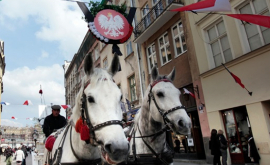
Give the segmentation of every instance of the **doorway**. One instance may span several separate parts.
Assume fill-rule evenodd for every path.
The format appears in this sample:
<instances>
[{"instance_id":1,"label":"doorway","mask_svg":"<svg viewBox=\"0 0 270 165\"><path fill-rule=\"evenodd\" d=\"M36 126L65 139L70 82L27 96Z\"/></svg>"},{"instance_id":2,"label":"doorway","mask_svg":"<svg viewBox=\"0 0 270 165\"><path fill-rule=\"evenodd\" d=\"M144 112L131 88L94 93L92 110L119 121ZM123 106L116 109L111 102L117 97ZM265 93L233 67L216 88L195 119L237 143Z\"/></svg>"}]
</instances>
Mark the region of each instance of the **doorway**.
<instances>
[{"instance_id":1,"label":"doorway","mask_svg":"<svg viewBox=\"0 0 270 165\"><path fill-rule=\"evenodd\" d=\"M242 107L239 107L223 111L222 112L223 121L227 139L229 144L229 147L228 147L231 158L232 164L239 164L250 163L251 161L249 157L248 156L248 143L246 138L245 135L252 135L252 132L248 116L247 111L245 106L240 106Z\"/></svg>"}]
</instances>

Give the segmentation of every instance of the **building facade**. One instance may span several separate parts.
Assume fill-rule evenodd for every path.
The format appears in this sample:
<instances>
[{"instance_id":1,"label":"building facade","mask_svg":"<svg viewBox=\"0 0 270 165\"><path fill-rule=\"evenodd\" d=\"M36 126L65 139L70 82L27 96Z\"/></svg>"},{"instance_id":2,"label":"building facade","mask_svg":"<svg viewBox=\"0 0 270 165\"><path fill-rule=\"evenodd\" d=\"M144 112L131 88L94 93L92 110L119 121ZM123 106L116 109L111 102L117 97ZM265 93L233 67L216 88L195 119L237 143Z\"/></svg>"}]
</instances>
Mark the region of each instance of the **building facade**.
<instances>
[{"instance_id":1,"label":"building facade","mask_svg":"<svg viewBox=\"0 0 270 165\"><path fill-rule=\"evenodd\" d=\"M229 162L233 164L238 164L250 163L250 158L248 157L247 134L253 136L261 159L260 164L264 165L269 164L270 158L270 96L269 94L270 90L269 86L270 82L269 72L270 68L269 64L270 58L270 29L237 20L224 15L214 14L201 14L195 15L189 11L188 16L190 24L194 49L198 64L200 79L202 86L209 124L211 129L223 129L228 140L229 144L228 150ZM270 5L270 0L254 0L250 1L240 0L230 0L232 13L236 14L250 14L269 15ZM236 83L232 77L222 65L223 62L230 71L239 77L246 88L244 89ZM186 5L190 4L195 2L185 0ZM249 96L247 89L254 93ZM235 147L241 150L236 151Z\"/></svg>"}]
</instances>

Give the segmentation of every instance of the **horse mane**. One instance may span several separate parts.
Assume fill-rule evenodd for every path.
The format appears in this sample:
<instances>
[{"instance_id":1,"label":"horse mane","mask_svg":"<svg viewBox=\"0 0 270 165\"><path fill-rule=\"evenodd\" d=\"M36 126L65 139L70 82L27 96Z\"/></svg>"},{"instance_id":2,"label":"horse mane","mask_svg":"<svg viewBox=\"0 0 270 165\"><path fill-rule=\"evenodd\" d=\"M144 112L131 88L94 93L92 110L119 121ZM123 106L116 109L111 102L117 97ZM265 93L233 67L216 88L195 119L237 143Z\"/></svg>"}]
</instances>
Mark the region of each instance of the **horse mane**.
<instances>
[{"instance_id":1,"label":"horse mane","mask_svg":"<svg viewBox=\"0 0 270 165\"><path fill-rule=\"evenodd\" d=\"M81 86L79 91L77 95L76 94L75 105L72 110L72 114L70 118L70 122L73 121L76 123L76 122L80 116L81 111L80 110L82 103L81 98L83 94L85 87L85 86L91 79L91 85L96 86L99 81L103 81L112 79L112 75L108 73L105 69L99 68L94 68L94 70L92 74L90 75L85 75L82 80L81 82Z\"/></svg>"}]
</instances>

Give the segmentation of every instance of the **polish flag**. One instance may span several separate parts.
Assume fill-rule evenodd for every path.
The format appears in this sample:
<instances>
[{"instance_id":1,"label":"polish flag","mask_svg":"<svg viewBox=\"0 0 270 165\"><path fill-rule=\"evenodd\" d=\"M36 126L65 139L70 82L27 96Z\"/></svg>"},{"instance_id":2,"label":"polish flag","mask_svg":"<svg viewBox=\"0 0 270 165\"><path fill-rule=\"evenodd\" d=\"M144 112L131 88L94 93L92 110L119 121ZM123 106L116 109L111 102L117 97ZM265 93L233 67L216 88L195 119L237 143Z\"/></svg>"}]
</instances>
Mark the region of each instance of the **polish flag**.
<instances>
[{"instance_id":1,"label":"polish flag","mask_svg":"<svg viewBox=\"0 0 270 165\"><path fill-rule=\"evenodd\" d=\"M244 14L228 14L226 15L243 21L251 23L262 26L269 28L270 28L270 17L268 16L260 15Z\"/></svg>"},{"instance_id":2,"label":"polish flag","mask_svg":"<svg viewBox=\"0 0 270 165\"><path fill-rule=\"evenodd\" d=\"M26 100L23 104L24 105L32 105L32 102L30 100Z\"/></svg>"},{"instance_id":3,"label":"polish flag","mask_svg":"<svg viewBox=\"0 0 270 165\"><path fill-rule=\"evenodd\" d=\"M12 119L16 119L13 115L11 118Z\"/></svg>"},{"instance_id":4,"label":"polish flag","mask_svg":"<svg viewBox=\"0 0 270 165\"><path fill-rule=\"evenodd\" d=\"M65 109L69 108L68 107L68 105L60 105Z\"/></svg>"},{"instance_id":5,"label":"polish flag","mask_svg":"<svg viewBox=\"0 0 270 165\"><path fill-rule=\"evenodd\" d=\"M231 8L229 0L205 0L195 3L179 8L170 11L187 11L204 12L212 12L231 11Z\"/></svg>"},{"instance_id":6,"label":"polish flag","mask_svg":"<svg viewBox=\"0 0 270 165\"><path fill-rule=\"evenodd\" d=\"M190 94L195 100L195 95L193 93L189 91L185 88L183 88L184 90L184 94Z\"/></svg>"}]
</instances>

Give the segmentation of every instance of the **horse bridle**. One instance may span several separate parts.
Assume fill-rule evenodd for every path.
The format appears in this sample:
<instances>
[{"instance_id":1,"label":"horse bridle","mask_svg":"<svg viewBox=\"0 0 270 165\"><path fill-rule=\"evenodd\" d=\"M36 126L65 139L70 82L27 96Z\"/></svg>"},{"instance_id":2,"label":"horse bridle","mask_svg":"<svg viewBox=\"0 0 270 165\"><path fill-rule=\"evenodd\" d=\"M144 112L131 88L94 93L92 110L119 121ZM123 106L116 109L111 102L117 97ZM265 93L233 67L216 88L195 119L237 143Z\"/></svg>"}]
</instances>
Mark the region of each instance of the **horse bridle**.
<instances>
[{"instance_id":1,"label":"horse bridle","mask_svg":"<svg viewBox=\"0 0 270 165\"><path fill-rule=\"evenodd\" d=\"M173 83L170 80L166 79L161 79L156 81L151 84L150 85L150 90L148 95L149 107L150 108L151 99L153 100L157 109L162 117L164 121L165 125L167 125L172 132L172 128L170 127L174 124L168 119L167 115L170 113L175 111L179 109L184 109L186 110L185 106L177 106L166 111L166 110L161 109L158 105L154 95L152 91L153 87L160 82L168 82Z\"/></svg>"},{"instance_id":2,"label":"horse bridle","mask_svg":"<svg viewBox=\"0 0 270 165\"><path fill-rule=\"evenodd\" d=\"M89 114L87 106L87 101L85 93L84 92L81 98L82 103L81 108L81 116L83 121L86 121L86 123L89 129L90 139L89 141L86 141L86 143L90 143L90 144L95 146L100 144L99 140L98 142L95 136L95 131L100 129L106 126L115 125L119 125L123 127L122 122L123 121L117 120L112 120L104 122L95 126L92 125ZM84 91L90 83L90 80L88 81L84 87Z\"/></svg>"}]
</instances>

